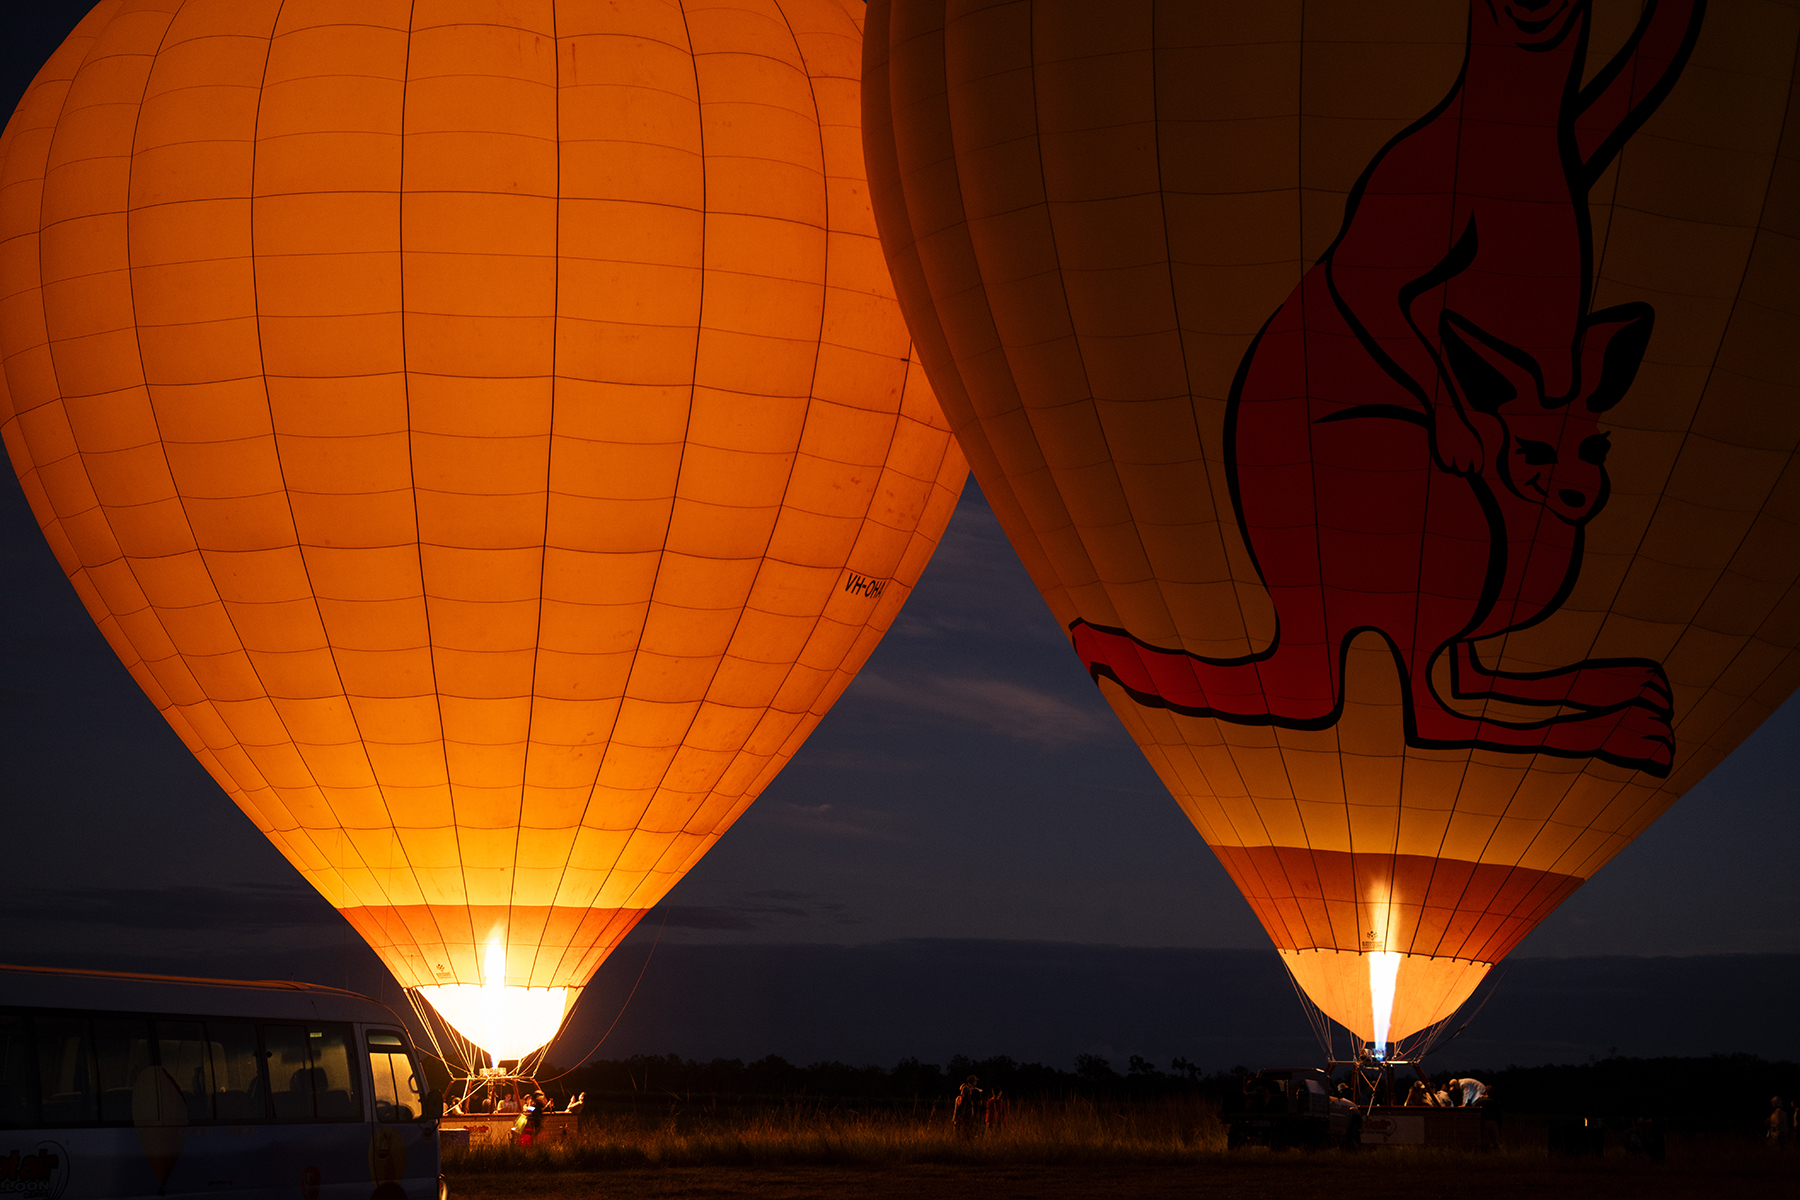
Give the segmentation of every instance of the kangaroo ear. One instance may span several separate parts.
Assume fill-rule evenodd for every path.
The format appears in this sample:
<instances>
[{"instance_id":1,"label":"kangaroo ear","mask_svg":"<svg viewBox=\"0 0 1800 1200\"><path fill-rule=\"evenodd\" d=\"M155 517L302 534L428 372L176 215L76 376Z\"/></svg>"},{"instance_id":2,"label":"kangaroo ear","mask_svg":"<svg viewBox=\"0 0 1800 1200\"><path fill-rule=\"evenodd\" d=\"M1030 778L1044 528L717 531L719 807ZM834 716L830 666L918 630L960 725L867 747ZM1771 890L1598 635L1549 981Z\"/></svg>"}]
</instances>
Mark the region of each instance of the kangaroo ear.
<instances>
[{"instance_id":1,"label":"kangaroo ear","mask_svg":"<svg viewBox=\"0 0 1800 1200\"><path fill-rule=\"evenodd\" d=\"M1469 403L1479 411L1492 415L1526 389L1541 395L1536 364L1526 353L1492 336L1459 314L1444 309L1440 319L1439 334L1445 362Z\"/></svg>"},{"instance_id":2,"label":"kangaroo ear","mask_svg":"<svg viewBox=\"0 0 1800 1200\"><path fill-rule=\"evenodd\" d=\"M1582 389L1585 393L1585 407L1592 412L1605 412L1618 403L1632 383L1644 357L1654 324L1654 310L1647 303L1633 302L1591 314L1582 332L1581 353Z\"/></svg>"}]
</instances>

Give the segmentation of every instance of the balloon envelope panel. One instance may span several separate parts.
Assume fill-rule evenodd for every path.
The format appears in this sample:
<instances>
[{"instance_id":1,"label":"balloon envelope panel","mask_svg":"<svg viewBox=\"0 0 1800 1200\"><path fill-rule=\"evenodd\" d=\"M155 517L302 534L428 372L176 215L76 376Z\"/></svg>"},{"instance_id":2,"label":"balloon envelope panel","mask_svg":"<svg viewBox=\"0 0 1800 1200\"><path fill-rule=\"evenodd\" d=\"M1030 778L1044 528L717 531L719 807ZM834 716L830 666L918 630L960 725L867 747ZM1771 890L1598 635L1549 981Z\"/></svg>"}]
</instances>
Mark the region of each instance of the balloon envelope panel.
<instances>
[{"instance_id":1,"label":"balloon envelope panel","mask_svg":"<svg viewBox=\"0 0 1800 1200\"><path fill-rule=\"evenodd\" d=\"M141 686L233 799L376 948L404 986L575 988L770 782L865 661L918 577L951 513L966 470L911 350L874 233L858 131L861 5L818 0L630 4L104 0L40 73L0 140L0 325L6 446L44 531L86 605Z\"/></svg>"},{"instance_id":2,"label":"balloon envelope panel","mask_svg":"<svg viewBox=\"0 0 1800 1200\"><path fill-rule=\"evenodd\" d=\"M1399 954L1392 1037L1447 1016L1494 962L1747 735L1800 682L1795 393L1793 247L1800 197L1786 168L1797 18L1790 10L1575 2L1548 14L1431 3L1361 6L874 0L865 47L865 130L881 235L919 350L982 487L1055 615L1126 727L1238 884L1309 994L1346 1027L1374 1037L1372 956Z\"/></svg>"}]
</instances>

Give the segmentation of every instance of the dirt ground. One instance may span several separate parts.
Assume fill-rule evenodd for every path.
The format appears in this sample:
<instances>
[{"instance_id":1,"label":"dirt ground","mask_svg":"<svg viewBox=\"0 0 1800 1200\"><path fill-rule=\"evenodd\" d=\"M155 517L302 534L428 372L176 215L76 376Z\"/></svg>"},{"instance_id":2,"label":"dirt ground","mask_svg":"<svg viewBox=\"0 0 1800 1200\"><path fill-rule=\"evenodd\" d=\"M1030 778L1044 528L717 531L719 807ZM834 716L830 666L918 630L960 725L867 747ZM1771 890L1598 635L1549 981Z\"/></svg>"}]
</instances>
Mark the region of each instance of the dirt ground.
<instances>
[{"instance_id":1,"label":"dirt ground","mask_svg":"<svg viewBox=\"0 0 1800 1200\"><path fill-rule=\"evenodd\" d=\"M1440 1160L1369 1155L1350 1160L1329 1157L1252 1155L1194 1166L1126 1166L1091 1164L971 1167L922 1164L893 1167L698 1167L450 1176L451 1200L727 1200L913 1200L1084 1200L1089 1197L1123 1200L1290 1200L1306 1197L1340 1200L1464 1200L1471 1196L1526 1200L1671 1200L1675 1198L1800 1197L1800 1154L1771 1154L1724 1163L1663 1165L1638 1162L1565 1165L1516 1158Z\"/></svg>"}]
</instances>

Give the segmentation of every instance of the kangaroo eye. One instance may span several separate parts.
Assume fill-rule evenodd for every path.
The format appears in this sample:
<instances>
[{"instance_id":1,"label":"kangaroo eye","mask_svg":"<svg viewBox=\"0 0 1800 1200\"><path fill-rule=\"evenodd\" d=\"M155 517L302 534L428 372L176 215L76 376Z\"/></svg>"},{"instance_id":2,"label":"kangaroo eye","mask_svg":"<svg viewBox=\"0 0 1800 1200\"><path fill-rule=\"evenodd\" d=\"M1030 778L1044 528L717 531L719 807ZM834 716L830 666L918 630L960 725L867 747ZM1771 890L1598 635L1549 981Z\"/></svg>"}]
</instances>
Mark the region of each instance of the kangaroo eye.
<instances>
[{"instance_id":1,"label":"kangaroo eye","mask_svg":"<svg viewBox=\"0 0 1800 1200\"><path fill-rule=\"evenodd\" d=\"M1517 439L1517 453L1523 456L1527 465L1538 466L1549 465L1557 462L1557 454L1554 447L1546 443L1525 439Z\"/></svg>"},{"instance_id":2,"label":"kangaroo eye","mask_svg":"<svg viewBox=\"0 0 1800 1200\"><path fill-rule=\"evenodd\" d=\"M1595 465L1603 465L1610 450L1609 434L1596 434L1583 439L1578 450L1578 456L1582 461Z\"/></svg>"}]
</instances>

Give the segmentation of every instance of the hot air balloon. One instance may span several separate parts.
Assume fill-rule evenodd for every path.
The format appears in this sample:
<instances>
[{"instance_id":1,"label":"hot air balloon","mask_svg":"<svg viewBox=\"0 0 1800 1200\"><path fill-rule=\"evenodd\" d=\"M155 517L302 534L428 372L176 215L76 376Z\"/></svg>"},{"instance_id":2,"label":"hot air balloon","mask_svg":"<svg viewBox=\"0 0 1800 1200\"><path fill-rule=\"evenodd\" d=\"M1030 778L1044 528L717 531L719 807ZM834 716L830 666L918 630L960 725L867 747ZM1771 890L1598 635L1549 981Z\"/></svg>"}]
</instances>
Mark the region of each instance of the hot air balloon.
<instances>
[{"instance_id":1,"label":"hot air balloon","mask_svg":"<svg viewBox=\"0 0 1800 1200\"><path fill-rule=\"evenodd\" d=\"M1671 0L1491 4L1257 5L871 0L865 48L865 133L881 238L920 354L984 493L1099 689L1246 897L1310 1000L1374 1048L1445 1019L1519 940L1753 730L1800 683L1800 620L1793 233L1800 222L1791 109L1799 18L1792 10Z\"/></svg>"},{"instance_id":2,"label":"hot air balloon","mask_svg":"<svg viewBox=\"0 0 1800 1200\"><path fill-rule=\"evenodd\" d=\"M546 1042L606 955L769 784L866 660L920 574L952 510L966 470L910 348L872 225L859 134L860 3L836 0L639 0L613 4L447 0L103 0L38 75L0 140L0 346L5 443L37 518L81 598L133 676L234 801L371 944L395 975L495 1058L514 1058Z\"/></svg>"}]
</instances>

